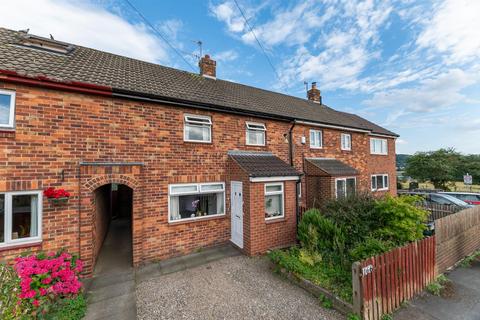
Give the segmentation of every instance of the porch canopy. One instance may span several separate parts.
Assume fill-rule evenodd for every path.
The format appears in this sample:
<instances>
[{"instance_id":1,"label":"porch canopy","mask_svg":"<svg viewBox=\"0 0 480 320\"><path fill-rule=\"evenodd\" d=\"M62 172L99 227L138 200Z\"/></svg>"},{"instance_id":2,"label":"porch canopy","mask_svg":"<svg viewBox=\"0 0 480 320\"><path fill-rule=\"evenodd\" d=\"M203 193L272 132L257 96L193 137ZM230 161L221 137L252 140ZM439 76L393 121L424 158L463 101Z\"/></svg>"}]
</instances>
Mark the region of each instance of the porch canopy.
<instances>
[{"instance_id":1,"label":"porch canopy","mask_svg":"<svg viewBox=\"0 0 480 320\"><path fill-rule=\"evenodd\" d=\"M271 180L271 181L292 180L298 180L302 173L296 170L296 169L273 154L269 152L236 151L229 151L228 154L240 167L243 171L247 173L251 182L257 182Z\"/></svg>"},{"instance_id":2,"label":"porch canopy","mask_svg":"<svg viewBox=\"0 0 480 320\"><path fill-rule=\"evenodd\" d=\"M306 166L306 174L313 176L340 176L344 177L349 176L355 176L359 174L358 170L336 159L330 158L306 158L307 165Z\"/></svg>"}]
</instances>

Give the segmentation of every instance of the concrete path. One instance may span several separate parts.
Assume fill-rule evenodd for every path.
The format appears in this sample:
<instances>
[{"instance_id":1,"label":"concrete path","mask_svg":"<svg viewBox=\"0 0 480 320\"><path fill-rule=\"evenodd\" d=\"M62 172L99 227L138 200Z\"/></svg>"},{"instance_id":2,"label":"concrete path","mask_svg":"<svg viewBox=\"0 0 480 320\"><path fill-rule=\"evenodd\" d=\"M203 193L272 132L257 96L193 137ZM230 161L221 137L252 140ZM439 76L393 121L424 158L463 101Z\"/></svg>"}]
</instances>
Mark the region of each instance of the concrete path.
<instances>
[{"instance_id":1,"label":"concrete path","mask_svg":"<svg viewBox=\"0 0 480 320\"><path fill-rule=\"evenodd\" d=\"M135 288L135 283L134 270L131 265L132 258L131 232L130 221L126 219L111 220L111 222L108 233L101 250L95 269L93 277L89 282L87 286L87 298L88 304L87 313L85 319L89 320L106 319L126 320L136 319Z\"/></svg>"},{"instance_id":2,"label":"concrete path","mask_svg":"<svg viewBox=\"0 0 480 320\"><path fill-rule=\"evenodd\" d=\"M449 293L448 297L438 297L427 293L414 299L408 303L408 306L401 309L394 314L394 320L408 320L412 319L421 320L476 320L480 319L480 261L476 260L469 268L460 267L449 273L447 277L452 281L452 285L453 291Z\"/></svg>"}]
</instances>

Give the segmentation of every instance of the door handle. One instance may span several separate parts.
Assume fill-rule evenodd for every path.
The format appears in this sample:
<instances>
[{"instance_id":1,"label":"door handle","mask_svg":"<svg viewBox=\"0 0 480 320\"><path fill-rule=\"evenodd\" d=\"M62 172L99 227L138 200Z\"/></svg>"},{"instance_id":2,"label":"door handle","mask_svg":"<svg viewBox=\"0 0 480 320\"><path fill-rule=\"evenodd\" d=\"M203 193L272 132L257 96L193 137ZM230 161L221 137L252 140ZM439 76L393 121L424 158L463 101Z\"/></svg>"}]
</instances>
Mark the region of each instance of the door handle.
<instances>
[{"instance_id":1,"label":"door handle","mask_svg":"<svg viewBox=\"0 0 480 320\"><path fill-rule=\"evenodd\" d=\"M234 215L238 218L240 218L240 216L238 215Z\"/></svg>"}]
</instances>

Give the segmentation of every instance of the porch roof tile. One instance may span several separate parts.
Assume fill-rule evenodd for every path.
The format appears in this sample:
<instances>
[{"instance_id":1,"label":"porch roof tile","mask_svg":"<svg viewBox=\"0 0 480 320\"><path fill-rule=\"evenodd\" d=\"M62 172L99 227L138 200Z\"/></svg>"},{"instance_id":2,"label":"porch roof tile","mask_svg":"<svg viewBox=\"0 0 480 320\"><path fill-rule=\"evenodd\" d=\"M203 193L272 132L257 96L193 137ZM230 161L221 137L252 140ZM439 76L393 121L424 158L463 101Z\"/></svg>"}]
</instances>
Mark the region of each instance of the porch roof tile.
<instances>
[{"instance_id":1,"label":"porch roof tile","mask_svg":"<svg viewBox=\"0 0 480 320\"><path fill-rule=\"evenodd\" d=\"M273 154L268 152L255 152L231 151L227 154L251 177L277 177L296 176L300 176L303 174Z\"/></svg>"},{"instance_id":2,"label":"porch roof tile","mask_svg":"<svg viewBox=\"0 0 480 320\"><path fill-rule=\"evenodd\" d=\"M306 160L324 172L328 175L333 176L351 176L359 174L358 170L348 165L343 162L336 159L330 158L307 158Z\"/></svg>"}]
</instances>

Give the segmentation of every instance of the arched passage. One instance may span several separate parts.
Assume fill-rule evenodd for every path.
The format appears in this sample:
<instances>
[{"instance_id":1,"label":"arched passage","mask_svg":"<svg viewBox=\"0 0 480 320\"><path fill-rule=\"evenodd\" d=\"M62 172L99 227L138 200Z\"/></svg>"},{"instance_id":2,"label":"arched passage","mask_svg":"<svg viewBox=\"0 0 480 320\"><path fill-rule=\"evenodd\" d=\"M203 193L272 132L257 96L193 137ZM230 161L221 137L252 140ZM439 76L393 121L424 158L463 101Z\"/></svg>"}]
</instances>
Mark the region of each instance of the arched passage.
<instances>
[{"instance_id":1,"label":"arched passage","mask_svg":"<svg viewBox=\"0 0 480 320\"><path fill-rule=\"evenodd\" d=\"M133 189L126 185L115 183L109 183L99 187L93 191L94 200L93 229L93 245L95 264L95 273L98 274L127 271L133 266L132 227L133 201Z\"/></svg>"}]
</instances>

